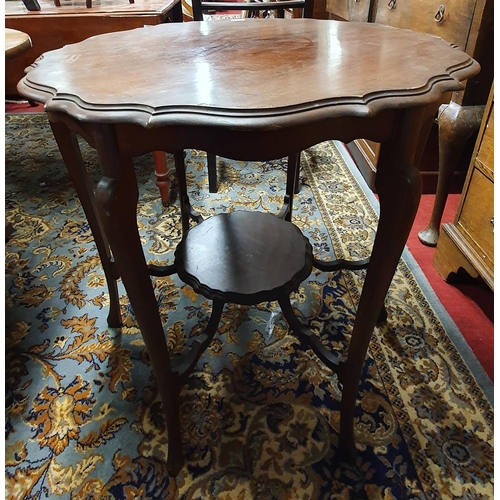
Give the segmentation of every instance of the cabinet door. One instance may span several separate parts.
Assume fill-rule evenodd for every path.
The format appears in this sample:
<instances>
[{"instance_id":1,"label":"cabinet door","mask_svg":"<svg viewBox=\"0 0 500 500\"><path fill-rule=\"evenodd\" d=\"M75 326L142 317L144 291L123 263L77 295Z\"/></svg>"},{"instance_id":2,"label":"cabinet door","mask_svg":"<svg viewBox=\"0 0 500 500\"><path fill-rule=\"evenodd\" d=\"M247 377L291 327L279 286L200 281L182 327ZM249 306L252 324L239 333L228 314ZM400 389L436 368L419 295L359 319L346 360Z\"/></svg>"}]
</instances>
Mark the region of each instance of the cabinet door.
<instances>
[{"instance_id":1,"label":"cabinet door","mask_svg":"<svg viewBox=\"0 0 500 500\"><path fill-rule=\"evenodd\" d=\"M378 0L375 13L374 21L380 23L400 28L404 28L437 35L450 43L458 46L463 50L465 49L471 27L474 11L476 4L476 0Z\"/></svg>"}]
</instances>

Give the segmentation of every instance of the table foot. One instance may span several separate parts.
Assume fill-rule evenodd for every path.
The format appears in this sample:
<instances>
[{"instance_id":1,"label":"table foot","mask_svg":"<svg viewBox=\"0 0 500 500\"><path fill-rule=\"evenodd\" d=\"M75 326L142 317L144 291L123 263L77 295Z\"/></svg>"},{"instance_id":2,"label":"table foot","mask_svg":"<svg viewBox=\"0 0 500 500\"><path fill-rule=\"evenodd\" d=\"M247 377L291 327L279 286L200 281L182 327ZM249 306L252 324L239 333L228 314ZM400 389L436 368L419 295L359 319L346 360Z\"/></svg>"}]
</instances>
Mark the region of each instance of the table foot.
<instances>
[{"instance_id":1,"label":"table foot","mask_svg":"<svg viewBox=\"0 0 500 500\"><path fill-rule=\"evenodd\" d=\"M168 454L166 468L167 466L167 472L170 477L175 478L179 473L183 466L185 461L184 456L182 450L182 443L181 443L174 447L169 445L169 449ZM172 434L168 431L169 437L169 442L170 444L170 436ZM180 450L177 450L177 447L180 447Z\"/></svg>"},{"instance_id":2,"label":"table foot","mask_svg":"<svg viewBox=\"0 0 500 500\"><path fill-rule=\"evenodd\" d=\"M353 429L350 434L347 434L344 430L344 433L341 432L339 436L339 447L340 459L350 464L355 464L357 456L357 450L355 444L354 434ZM351 423L354 424L354 418ZM352 424L352 430L353 426Z\"/></svg>"}]
</instances>

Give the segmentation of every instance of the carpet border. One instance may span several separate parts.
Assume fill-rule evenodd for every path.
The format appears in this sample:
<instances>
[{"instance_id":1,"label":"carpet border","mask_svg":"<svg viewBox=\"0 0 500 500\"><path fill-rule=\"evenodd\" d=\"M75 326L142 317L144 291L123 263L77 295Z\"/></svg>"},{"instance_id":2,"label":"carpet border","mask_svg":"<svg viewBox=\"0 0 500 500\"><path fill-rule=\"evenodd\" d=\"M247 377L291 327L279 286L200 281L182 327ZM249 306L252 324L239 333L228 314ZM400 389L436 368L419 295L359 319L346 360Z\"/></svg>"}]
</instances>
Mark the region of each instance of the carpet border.
<instances>
[{"instance_id":1,"label":"carpet border","mask_svg":"<svg viewBox=\"0 0 500 500\"><path fill-rule=\"evenodd\" d=\"M456 348L490 404L494 408L494 388L493 383L487 374L453 320L440 301L420 267L406 245L402 255L402 259L408 267L425 295L430 305L443 325L448 336ZM346 164L362 189L365 195L375 210L379 215L379 202L367 184L351 156L345 144L338 141L333 141L340 153Z\"/></svg>"}]
</instances>

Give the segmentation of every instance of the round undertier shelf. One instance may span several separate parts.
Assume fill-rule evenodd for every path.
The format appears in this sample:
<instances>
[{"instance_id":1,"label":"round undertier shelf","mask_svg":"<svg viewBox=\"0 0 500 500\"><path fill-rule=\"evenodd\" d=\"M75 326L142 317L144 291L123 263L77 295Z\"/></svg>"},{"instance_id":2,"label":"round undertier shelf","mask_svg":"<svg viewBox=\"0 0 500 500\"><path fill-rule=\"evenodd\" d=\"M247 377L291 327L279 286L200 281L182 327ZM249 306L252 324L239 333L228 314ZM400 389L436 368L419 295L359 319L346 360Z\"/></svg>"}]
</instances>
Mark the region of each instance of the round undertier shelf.
<instances>
[{"instance_id":1,"label":"round undertier shelf","mask_svg":"<svg viewBox=\"0 0 500 500\"><path fill-rule=\"evenodd\" d=\"M301 282L311 274L313 258L311 245L308 240L295 225L272 214L259 212L238 211L218 215L208 219L190 229L175 251L175 261L179 277L197 292L210 299L247 305L276 299L297 289Z\"/></svg>"}]
</instances>

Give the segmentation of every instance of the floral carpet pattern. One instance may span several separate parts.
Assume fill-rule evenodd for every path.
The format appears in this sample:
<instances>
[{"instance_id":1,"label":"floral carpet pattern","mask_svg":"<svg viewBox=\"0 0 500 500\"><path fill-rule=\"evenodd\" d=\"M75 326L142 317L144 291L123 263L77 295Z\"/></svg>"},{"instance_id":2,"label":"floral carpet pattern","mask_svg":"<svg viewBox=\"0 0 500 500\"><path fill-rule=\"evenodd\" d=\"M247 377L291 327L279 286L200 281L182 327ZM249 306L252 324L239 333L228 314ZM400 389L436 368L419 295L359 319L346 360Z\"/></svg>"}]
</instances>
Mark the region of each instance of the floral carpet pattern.
<instances>
[{"instance_id":1,"label":"floral carpet pattern","mask_svg":"<svg viewBox=\"0 0 500 500\"><path fill-rule=\"evenodd\" d=\"M358 457L354 464L343 463L338 456L340 391L337 379L310 351L299 350L275 302L254 306L227 305L216 336L181 391L181 411L186 462L177 478L169 478L166 471L166 430L161 404L139 329L120 282L120 297L123 327L115 330L106 325L108 294L98 255L86 220L44 114L6 115L6 217L16 229L6 244L6 345L5 482L7 499L142 499L175 500L412 499L491 499L493 495L493 409L406 262L402 258L387 298L388 321L374 330L359 391L355 428ZM368 257L377 223L377 213L334 143L327 142L302 153L301 190L296 198L293 221L307 235L319 259ZM204 152L188 150L186 159L191 203L204 216L228 210L279 211L284 187L286 160L257 163L238 162L218 158L219 191L209 194ZM296 312L329 347L346 352L363 281L364 271L314 272L291 297ZM152 155L134 159L140 190L138 223L148 262L171 262L180 234L180 219L173 178L172 204L163 207L155 184ZM174 276L152 279L172 353L181 352L206 325L211 305ZM85 163L95 182L99 171L95 152L82 142Z\"/></svg>"}]
</instances>

